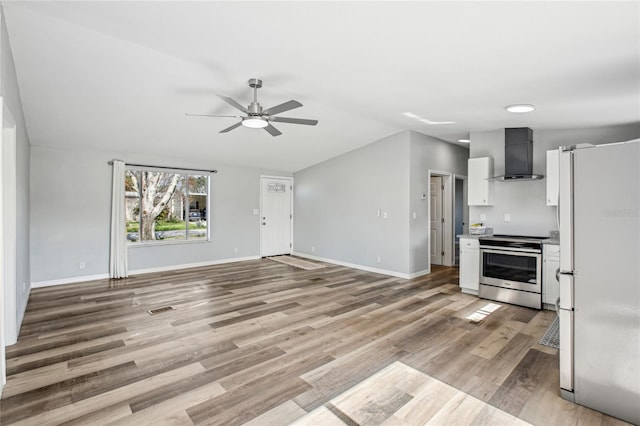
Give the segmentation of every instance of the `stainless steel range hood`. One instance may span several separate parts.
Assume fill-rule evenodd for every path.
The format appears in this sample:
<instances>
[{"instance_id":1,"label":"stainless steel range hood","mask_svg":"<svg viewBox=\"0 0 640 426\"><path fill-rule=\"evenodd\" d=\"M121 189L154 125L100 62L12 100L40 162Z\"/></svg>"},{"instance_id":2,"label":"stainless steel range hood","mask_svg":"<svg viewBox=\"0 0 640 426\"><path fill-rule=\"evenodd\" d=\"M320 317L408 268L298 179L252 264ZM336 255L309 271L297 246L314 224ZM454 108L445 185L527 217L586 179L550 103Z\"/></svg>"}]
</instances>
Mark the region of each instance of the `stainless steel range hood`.
<instances>
[{"instance_id":1,"label":"stainless steel range hood","mask_svg":"<svg viewBox=\"0 0 640 426\"><path fill-rule=\"evenodd\" d=\"M490 180L507 181L516 181L535 180L544 179L543 175L533 174L533 131L529 128L505 128L505 175L491 177Z\"/></svg>"}]
</instances>

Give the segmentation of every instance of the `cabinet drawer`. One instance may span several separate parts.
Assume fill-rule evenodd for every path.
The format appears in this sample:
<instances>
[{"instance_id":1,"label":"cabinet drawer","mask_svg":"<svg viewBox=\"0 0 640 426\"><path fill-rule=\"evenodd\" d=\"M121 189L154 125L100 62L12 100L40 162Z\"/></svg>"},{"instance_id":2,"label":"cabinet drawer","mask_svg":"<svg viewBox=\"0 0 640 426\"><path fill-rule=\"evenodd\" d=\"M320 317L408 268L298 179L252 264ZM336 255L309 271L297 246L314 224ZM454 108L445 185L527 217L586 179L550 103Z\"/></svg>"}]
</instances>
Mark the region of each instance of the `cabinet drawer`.
<instances>
[{"instance_id":1,"label":"cabinet drawer","mask_svg":"<svg viewBox=\"0 0 640 426\"><path fill-rule=\"evenodd\" d=\"M460 241L460 248L463 249L463 248L478 249L479 247L479 242L477 239L467 238L461 238Z\"/></svg>"}]
</instances>

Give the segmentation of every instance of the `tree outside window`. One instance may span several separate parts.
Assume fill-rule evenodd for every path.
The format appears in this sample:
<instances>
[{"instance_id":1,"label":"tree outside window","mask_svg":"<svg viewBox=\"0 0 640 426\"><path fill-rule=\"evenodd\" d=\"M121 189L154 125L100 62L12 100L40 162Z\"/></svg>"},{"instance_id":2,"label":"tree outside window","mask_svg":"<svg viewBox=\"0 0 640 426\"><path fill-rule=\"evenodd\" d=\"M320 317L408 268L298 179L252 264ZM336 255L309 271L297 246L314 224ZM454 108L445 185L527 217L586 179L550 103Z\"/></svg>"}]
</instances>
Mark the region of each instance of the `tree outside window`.
<instances>
[{"instance_id":1,"label":"tree outside window","mask_svg":"<svg viewBox=\"0 0 640 426\"><path fill-rule=\"evenodd\" d=\"M127 237L130 242L179 241L208 240L208 198L209 176L205 175L165 172L156 169L148 170L137 168L127 168L125 176L125 195L127 230Z\"/></svg>"}]
</instances>

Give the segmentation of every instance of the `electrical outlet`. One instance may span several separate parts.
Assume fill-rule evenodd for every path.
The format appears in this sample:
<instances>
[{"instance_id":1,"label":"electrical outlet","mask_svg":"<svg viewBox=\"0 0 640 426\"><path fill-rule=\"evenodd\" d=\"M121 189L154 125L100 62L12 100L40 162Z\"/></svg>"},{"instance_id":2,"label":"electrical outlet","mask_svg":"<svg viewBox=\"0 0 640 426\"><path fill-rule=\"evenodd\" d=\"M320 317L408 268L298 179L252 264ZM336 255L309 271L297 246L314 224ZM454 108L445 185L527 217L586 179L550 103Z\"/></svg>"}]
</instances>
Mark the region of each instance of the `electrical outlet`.
<instances>
[{"instance_id":1,"label":"electrical outlet","mask_svg":"<svg viewBox=\"0 0 640 426\"><path fill-rule=\"evenodd\" d=\"M414 220L417 219L417 215L416 212L413 212L412 217Z\"/></svg>"},{"instance_id":2,"label":"electrical outlet","mask_svg":"<svg viewBox=\"0 0 640 426\"><path fill-rule=\"evenodd\" d=\"M383 220L384 219L388 219L388 214L386 211L382 213Z\"/></svg>"},{"instance_id":3,"label":"electrical outlet","mask_svg":"<svg viewBox=\"0 0 640 426\"><path fill-rule=\"evenodd\" d=\"M504 216L504 220L505 222L509 222L511 221L511 217L510 213L505 213Z\"/></svg>"},{"instance_id":4,"label":"electrical outlet","mask_svg":"<svg viewBox=\"0 0 640 426\"><path fill-rule=\"evenodd\" d=\"M479 217L480 221L482 222L486 221L486 214L480 214Z\"/></svg>"},{"instance_id":5,"label":"electrical outlet","mask_svg":"<svg viewBox=\"0 0 640 426\"><path fill-rule=\"evenodd\" d=\"M86 262L80 262L79 265L79 269L83 270L84 269L85 269L86 264L84 263Z\"/></svg>"},{"instance_id":6,"label":"electrical outlet","mask_svg":"<svg viewBox=\"0 0 640 426\"><path fill-rule=\"evenodd\" d=\"M311 246L311 252L315 252L315 246Z\"/></svg>"},{"instance_id":7,"label":"electrical outlet","mask_svg":"<svg viewBox=\"0 0 640 426\"><path fill-rule=\"evenodd\" d=\"M377 263L381 263L381 257L379 256L378 255L376 259Z\"/></svg>"},{"instance_id":8,"label":"electrical outlet","mask_svg":"<svg viewBox=\"0 0 640 426\"><path fill-rule=\"evenodd\" d=\"M238 248L234 248L233 251L234 249L234 253L238 253Z\"/></svg>"},{"instance_id":9,"label":"electrical outlet","mask_svg":"<svg viewBox=\"0 0 640 426\"><path fill-rule=\"evenodd\" d=\"M26 284L26 282L23 282L22 287L22 291L23 293L26 292L26 287L27 289Z\"/></svg>"}]
</instances>

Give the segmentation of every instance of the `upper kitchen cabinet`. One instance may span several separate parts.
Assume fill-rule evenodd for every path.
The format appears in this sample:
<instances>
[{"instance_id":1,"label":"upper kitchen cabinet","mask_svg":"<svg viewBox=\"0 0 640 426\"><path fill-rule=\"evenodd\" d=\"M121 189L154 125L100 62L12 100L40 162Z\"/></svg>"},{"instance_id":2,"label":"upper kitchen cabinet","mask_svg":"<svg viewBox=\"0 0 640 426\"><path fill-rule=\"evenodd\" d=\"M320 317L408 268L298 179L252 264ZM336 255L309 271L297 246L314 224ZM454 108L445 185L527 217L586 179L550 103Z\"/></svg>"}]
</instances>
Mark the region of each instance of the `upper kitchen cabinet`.
<instances>
[{"instance_id":1,"label":"upper kitchen cabinet","mask_svg":"<svg viewBox=\"0 0 640 426\"><path fill-rule=\"evenodd\" d=\"M559 151L557 150L550 150L546 152L546 206L558 206L559 184Z\"/></svg>"},{"instance_id":2,"label":"upper kitchen cabinet","mask_svg":"<svg viewBox=\"0 0 640 426\"><path fill-rule=\"evenodd\" d=\"M472 158L468 160L468 206L491 206L494 202L494 181L488 180L493 174L493 157L481 157L479 158Z\"/></svg>"}]
</instances>

